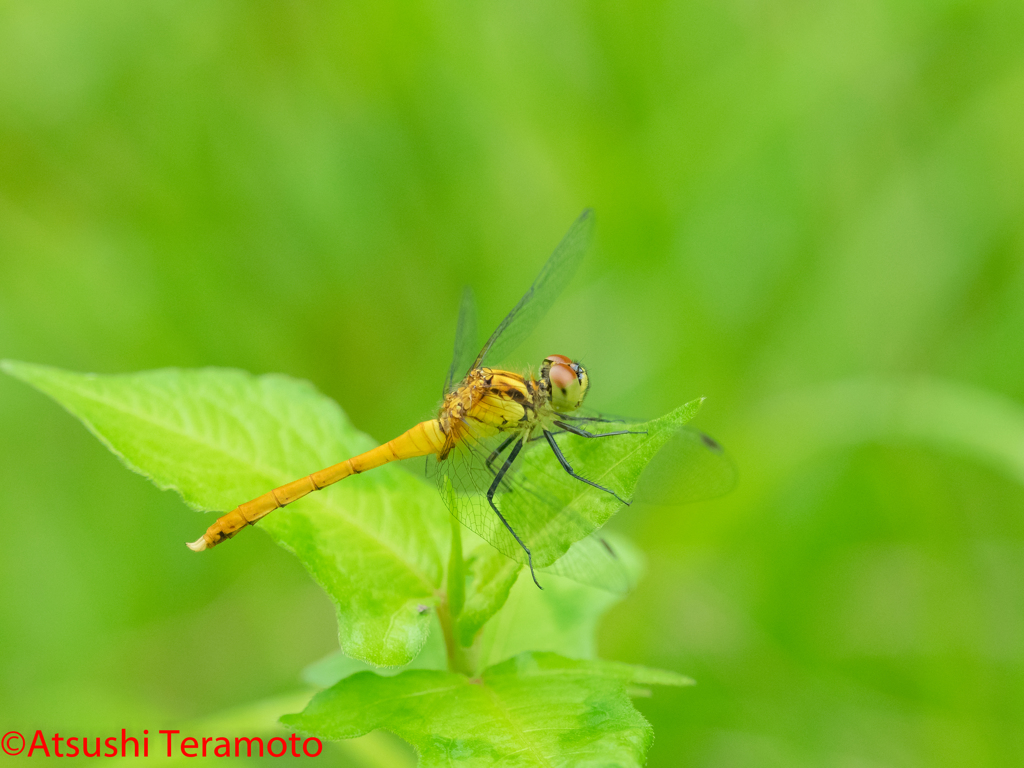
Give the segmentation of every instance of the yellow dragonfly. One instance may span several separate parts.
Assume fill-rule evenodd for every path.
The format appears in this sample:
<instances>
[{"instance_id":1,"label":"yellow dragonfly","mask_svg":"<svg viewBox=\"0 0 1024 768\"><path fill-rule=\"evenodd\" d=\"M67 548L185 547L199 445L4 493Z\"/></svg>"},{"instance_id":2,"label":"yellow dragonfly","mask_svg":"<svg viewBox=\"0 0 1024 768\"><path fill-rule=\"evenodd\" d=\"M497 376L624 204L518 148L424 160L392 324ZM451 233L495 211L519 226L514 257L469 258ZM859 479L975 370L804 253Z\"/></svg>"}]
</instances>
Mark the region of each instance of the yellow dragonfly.
<instances>
[{"instance_id":1,"label":"yellow dragonfly","mask_svg":"<svg viewBox=\"0 0 1024 768\"><path fill-rule=\"evenodd\" d=\"M643 431L629 428L636 423L602 416L582 407L591 385L586 368L577 361L560 354L546 356L535 375L488 366L489 361L502 361L535 329L579 267L592 235L594 217L589 208L578 218L544 266L532 285L472 360L476 332L475 311L470 291L464 292L457 329L455 350L438 415L376 448L269 491L220 517L190 548L198 552L213 547L277 509L350 476L402 459L428 456L440 494L453 516L505 555L528 566L538 587L535 569L543 567L585 582L597 583L616 554L605 541L592 535L599 524L574 509L580 483L602 494L603 504L616 508L631 503L615 489L589 479L567 460L558 439L642 439ZM683 429L662 452L669 457L662 474L685 474L696 481L669 494L668 504L717 495L732 486L734 468L715 441L693 429ZM532 453L547 447L558 463L530 460ZM609 467L586 467L602 478ZM653 486L675 487L671 479ZM654 503L662 502L657 491L650 496Z\"/></svg>"}]
</instances>

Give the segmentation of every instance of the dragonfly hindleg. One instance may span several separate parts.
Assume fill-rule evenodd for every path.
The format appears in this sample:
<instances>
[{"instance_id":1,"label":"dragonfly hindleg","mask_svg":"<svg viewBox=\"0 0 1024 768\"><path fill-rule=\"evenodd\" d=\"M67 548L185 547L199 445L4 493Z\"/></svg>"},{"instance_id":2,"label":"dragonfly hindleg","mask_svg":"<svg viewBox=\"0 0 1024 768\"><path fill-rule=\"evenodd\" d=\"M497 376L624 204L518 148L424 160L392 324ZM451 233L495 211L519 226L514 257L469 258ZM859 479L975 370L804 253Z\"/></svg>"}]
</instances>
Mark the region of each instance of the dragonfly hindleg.
<instances>
[{"instance_id":1,"label":"dragonfly hindleg","mask_svg":"<svg viewBox=\"0 0 1024 768\"><path fill-rule=\"evenodd\" d=\"M530 550L516 533L494 503L493 497L502 480L524 446L523 440L519 440L506 459L487 492L487 499L492 509L506 528L520 545L527 555L532 578L538 588L543 589L537 580L532 565L532 554Z\"/></svg>"},{"instance_id":2,"label":"dragonfly hindleg","mask_svg":"<svg viewBox=\"0 0 1024 768\"><path fill-rule=\"evenodd\" d=\"M572 477L593 487L606 492L610 494L623 504L628 506L630 502L624 500L620 497L612 490L579 475L575 472L563 455L552 433L548 430L544 430L544 434L555 455L566 472Z\"/></svg>"}]
</instances>

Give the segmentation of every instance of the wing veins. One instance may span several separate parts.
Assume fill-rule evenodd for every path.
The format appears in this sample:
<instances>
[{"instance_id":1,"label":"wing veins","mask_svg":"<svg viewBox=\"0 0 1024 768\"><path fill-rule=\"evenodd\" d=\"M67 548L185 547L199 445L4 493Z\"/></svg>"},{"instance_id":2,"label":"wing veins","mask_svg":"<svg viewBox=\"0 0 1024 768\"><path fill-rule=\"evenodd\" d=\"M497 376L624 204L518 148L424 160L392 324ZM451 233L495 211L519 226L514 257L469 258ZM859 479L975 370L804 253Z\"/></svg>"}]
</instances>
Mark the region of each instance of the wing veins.
<instances>
[{"instance_id":1,"label":"wing veins","mask_svg":"<svg viewBox=\"0 0 1024 768\"><path fill-rule=\"evenodd\" d=\"M472 367L480 368L489 357L501 359L514 350L539 323L576 272L589 244L592 234L594 217L591 209L586 209L577 219L546 262L526 293L498 326L479 353Z\"/></svg>"}]
</instances>

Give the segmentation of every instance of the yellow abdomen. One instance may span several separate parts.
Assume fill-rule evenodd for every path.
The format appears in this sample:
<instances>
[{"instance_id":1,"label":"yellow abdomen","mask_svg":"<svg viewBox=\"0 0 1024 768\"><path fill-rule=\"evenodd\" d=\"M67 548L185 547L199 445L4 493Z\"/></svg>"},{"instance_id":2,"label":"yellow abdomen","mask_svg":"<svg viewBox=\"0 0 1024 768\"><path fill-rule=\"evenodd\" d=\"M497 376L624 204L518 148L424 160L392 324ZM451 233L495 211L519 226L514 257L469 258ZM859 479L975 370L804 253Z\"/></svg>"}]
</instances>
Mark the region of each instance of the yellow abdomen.
<instances>
[{"instance_id":1,"label":"yellow abdomen","mask_svg":"<svg viewBox=\"0 0 1024 768\"><path fill-rule=\"evenodd\" d=\"M196 552L212 547L275 510L285 506L313 492L351 476L393 461L436 453L440 454L447 439L438 420L434 419L420 423L396 438L369 451L274 489L259 497L243 504L221 517L209 527L203 537L187 545Z\"/></svg>"}]
</instances>

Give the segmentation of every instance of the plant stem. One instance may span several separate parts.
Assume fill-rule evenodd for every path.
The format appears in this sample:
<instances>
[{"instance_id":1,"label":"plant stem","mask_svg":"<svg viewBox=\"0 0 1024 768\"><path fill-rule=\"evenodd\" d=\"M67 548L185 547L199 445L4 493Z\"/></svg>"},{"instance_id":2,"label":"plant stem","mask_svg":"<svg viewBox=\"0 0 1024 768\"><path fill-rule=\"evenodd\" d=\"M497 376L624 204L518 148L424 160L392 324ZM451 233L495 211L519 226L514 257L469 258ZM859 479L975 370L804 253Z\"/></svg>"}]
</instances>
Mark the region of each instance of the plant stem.
<instances>
[{"instance_id":1,"label":"plant stem","mask_svg":"<svg viewBox=\"0 0 1024 768\"><path fill-rule=\"evenodd\" d=\"M473 671L466 654L458 639L457 622L465 601L465 577L460 524L455 517L451 515L451 543L449 560L446 578L446 589L438 609L438 615L442 628L446 646L449 671L471 675Z\"/></svg>"},{"instance_id":2,"label":"plant stem","mask_svg":"<svg viewBox=\"0 0 1024 768\"><path fill-rule=\"evenodd\" d=\"M448 604L453 618L457 619L464 607L465 595L465 573L461 533L461 524L454 516L450 516L451 526L451 545L446 584Z\"/></svg>"}]
</instances>

